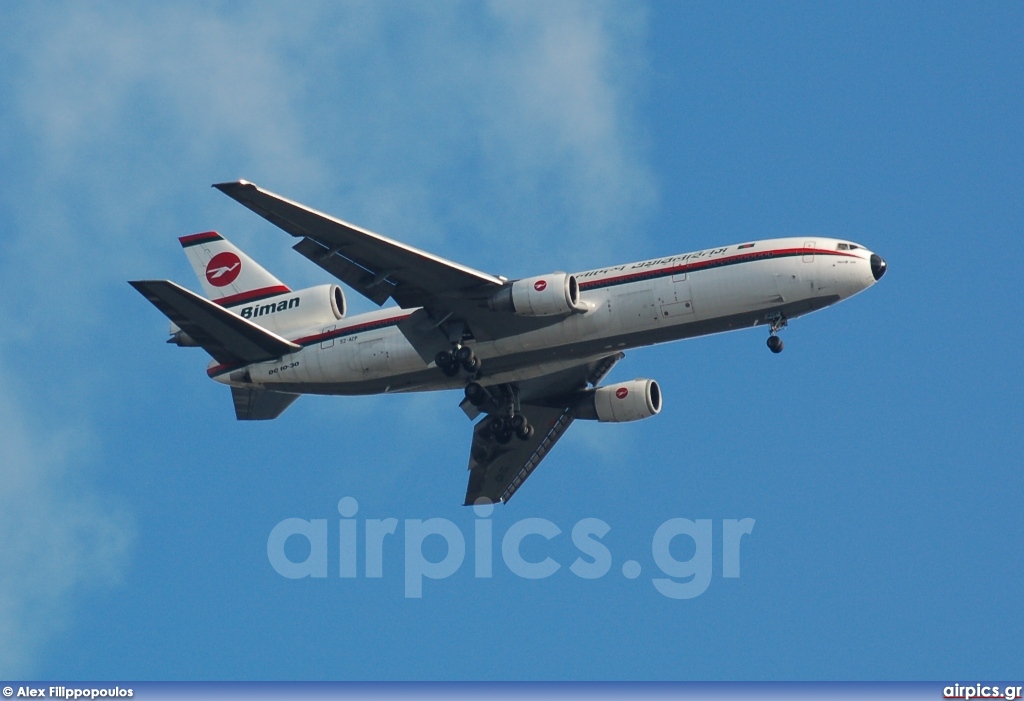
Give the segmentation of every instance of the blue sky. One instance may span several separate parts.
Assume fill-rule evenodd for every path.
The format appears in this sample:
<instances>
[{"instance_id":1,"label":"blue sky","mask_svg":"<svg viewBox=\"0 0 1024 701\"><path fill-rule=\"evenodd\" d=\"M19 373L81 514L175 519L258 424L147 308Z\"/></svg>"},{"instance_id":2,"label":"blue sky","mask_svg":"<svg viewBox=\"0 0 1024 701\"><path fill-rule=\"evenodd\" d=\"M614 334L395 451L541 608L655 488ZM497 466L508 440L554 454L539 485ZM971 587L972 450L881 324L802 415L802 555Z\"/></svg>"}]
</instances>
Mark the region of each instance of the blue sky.
<instances>
[{"instance_id":1,"label":"blue sky","mask_svg":"<svg viewBox=\"0 0 1024 701\"><path fill-rule=\"evenodd\" d=\"M0 30L0 286L0 383L0 676L85 679L944 679L1020 677L1021 554L1024 543L1019 260L1022 253L1024 7L1019 3L702 4L496 3L470 4L26 4L6 7ZM358 518L449 519L471 540L476 516L461 506L470 429L455 395L302 399L275 423L235 423L227 390L206 379L202 351L166 346L164 319L124 281L165 276L199 289L175 237L216 228L295 288L326 281L323 273L289 250L290 238L207 186L243 177L274 191L476 268L510 276L595 267L769 236L824 235L858 240L888 258L888 277L862 296L791 324L782 356L769 354L758 330L630 352L611 378L656 377L667 395L661 416L634 425L604 426L578 422L511 503L491 517L496 540L522 518L549 519L563 534L524 542L527 559L554 558L563 567L545 580L520 579L496 558L492 579L474 578L471 558L450 578L425 582L422 599L404 597L402 531L385 545L383 578L337 578L338 500L358 499ZM712 519L714 576L702 596L676 601L657 593L651 537L672 518ZM267 536L285 518L328 520L331 577L294 580L280 577L267 560ZM568 570L577 553L568 534L584 517L606 521L613 566L604 577L585 581ZM742 546L741 577L722 578L722 520L756 519ZM680 538L671 552L685 561L696 547ZM636 580L620 572L627 559L641 564ZM445 556L435 537L427 556Z\"/></svg>"}]
</instances>

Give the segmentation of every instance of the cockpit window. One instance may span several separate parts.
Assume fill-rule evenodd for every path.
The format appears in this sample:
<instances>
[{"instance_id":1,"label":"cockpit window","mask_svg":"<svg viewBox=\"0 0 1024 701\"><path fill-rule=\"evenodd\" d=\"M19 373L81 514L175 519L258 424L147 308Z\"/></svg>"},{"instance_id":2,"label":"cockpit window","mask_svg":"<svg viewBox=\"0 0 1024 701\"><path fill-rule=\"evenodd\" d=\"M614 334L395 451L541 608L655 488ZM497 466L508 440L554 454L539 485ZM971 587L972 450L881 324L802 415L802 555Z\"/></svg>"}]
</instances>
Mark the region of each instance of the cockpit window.
<instances>
[{"instance_id":1,"label":"cockpit window","mask_svg":"<svg viewBox=\"0 0 1024 701\"><path fill-rule=\"evenodd\" d=\"M843 243L839 243L837 246L837 250L849 250L850 248L849 244Z\"/></svg>"},{"instance_id":2,"label":"cockpit window","mask_svg":"<svg viewBox=\"0 0 1024 701\"><path fill-rule=\"evenodd\" d=\"M861 248L857 245L853 244L849 244L849 250L855 250Z\"/></svg>"}]
</instances>

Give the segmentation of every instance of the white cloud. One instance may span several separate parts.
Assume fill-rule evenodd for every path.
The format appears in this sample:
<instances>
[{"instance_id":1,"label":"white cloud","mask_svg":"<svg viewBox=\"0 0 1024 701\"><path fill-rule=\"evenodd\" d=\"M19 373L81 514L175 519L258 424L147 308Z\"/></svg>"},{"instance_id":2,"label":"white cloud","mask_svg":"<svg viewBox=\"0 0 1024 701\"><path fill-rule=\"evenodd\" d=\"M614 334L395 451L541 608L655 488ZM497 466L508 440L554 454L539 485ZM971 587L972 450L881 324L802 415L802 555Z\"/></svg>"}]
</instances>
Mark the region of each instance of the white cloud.
<instances>
[{"instance_id":1,"label":"white cloud","mask_svg":"<svg viewBox=\"0 0 1024 701\"><path fill-rule=\"evenodd\" d=\"M532 7L521 3L495 3L496 14L508 25L507 58L494 68L505 75L508 89L491 102L494 135L513 156L508 168L528 194L538 195L536 184L555 183L570 221L580 227L570 235L590 234L602 239L619 228L634 229L653 202L653 179L641 157L641 144L633 131L630 94L640 80L634 65L617 51L613 39L638 41L640 19L625 12L610 12L608 7L597 4L545 4Z\"/></svg>"},{"instance_id":2,"label":"white cloud","mask_svg":"<svg viewBox=\"0 0 1024 701\"><path fill-rule=\"evenodd\" d=\"M266 12L240 13L230 17L199 8L189 11L180 6L85 6L72 4L61 17L47 19L48 30L29 49L29 69L20 85L21 110L40 137L50 176L80 172L89 151L98 145L107 146L114 161L132 157L144 162L173 156L177 163L214 163L234 148L244 152L251 164L269 162L276 168L299 171L317 167L308 158L293 106L300 81L293 80L280 60L282 24ZM93 174L101 177L110 159L101 159Z\"/></svg>"},{"instance_id":3,"label":"white cloud","mask_svg":"<svg viewBox=\"0 0 1024 701\"><path fill-rule=\"evenodd\" d=\"M299 7L255 5L235 10L199 5L73 5L23 20L20 62L23 68L8 79L19 129L30 140L31 178L20 179L11 198L18 266L33 266L34 277L62 298L124 276L172 250L155 242L214 226L245 243L260 220L207 188L211 181L242 176L342 216L471 263L510 274L535 274L538 263L570 268L628 255L627 241L640 234L656 195L633 114L636 93L642 92L643 13L611 4L496 2L486 5ZM318 276L307 262L261 237L284 275ZM54 245L51 257L32 256L41 229ZM44 306L54 301L32 294L30 304Z\"/></svg>"},{"instance_id":4,"label":"white cloud","mask_svg":"<svg viewBox=\"0 0 1024 701\"><path fill-rule=\"evenodd\" d=\"M536 265L566 268L607 262L626 252L655 200L654 186L633 112L637 91L642 92L643 13L613 4L496 2L489 4L337 5L78 4L29 6L12 13L1 38L6 65L0 80L0 124L8 138L0 153L6 181L0 199L6 234L0 244L0 274L8 301L0 310L0 358L18 356L25 376L55 380L53 366L76 384L33 388L20 400L0 398L0 672L30 669L37 649L59 628L82 586L111 584L124 569L131 536L130 518L109 515L109 504L90 485L83 455L70 447L83 436L101 446L117 440L118 426L105 426L102 404L134 365L116 363L117 344L108 342L132 293L123 280L160 271L187 273L183 259L172 261L173 237L213 227L258 250L265 265L296 284L323 280L321 274L287 248L288 237L267 240L256 216L207 188L215 180L244 177L301 201L460 261L509 275L537 274ZM79 433L60 426L45 406L28 400L59 395L67 414L91 417ZM55 423L41 430L28 417L46 415ZM453 405L450 422L463 420ZM53 334L55 313L63 333ZM153 350L165 350L155 334Z\"/></svg>"},{"instance_id":5,"label":"white cloud","mask_svg":"<svg viewBox=\"0 0 1024 701\"><path fill-rule=\"evenodd\" d=\"M634 115L636 97L643 92L642 55L644 16L638 11L600 3L495 3L397 13L376 20L386 51L367 55L362 45L333 44L323 52L326 66L316 87L327 96L328 111L311 107L323 134L324 155L333 165L332 182L315 205L474 265L499 265L510 274L536 274L536 264L574 265L580 260L609 260L608 255L628 254L627 240L639 234L656 198L653 176L645 160L644 143Z\"/></svg>"},{"instance_id":6,"label":"white cloud","mask_svg":"<svg viewBox=\"0 0 1024 701\"><path fill-rule=\"evenodd\" d=\"M84 433L66 430L59 432L41 430L29 424L24 410L7 393L0 398L0 594L0 677L11 678L30 675L38 649L66 625L66 615L75 593L89 587L114 584L123 573L134 532L130 518L119 511L116 501L103 497L88 485L81 471L82 444L90 442Z\"/></svg>"}]
</instances>

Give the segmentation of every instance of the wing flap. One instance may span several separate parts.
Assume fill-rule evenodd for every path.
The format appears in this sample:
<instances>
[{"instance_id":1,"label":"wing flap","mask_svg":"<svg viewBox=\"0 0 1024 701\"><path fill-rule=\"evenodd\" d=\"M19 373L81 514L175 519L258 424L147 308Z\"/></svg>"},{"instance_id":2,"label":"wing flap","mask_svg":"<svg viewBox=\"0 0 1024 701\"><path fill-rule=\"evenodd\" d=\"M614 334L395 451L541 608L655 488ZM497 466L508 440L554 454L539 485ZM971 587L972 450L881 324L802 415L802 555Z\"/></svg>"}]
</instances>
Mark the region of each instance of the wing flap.
<instances>
[{"instance_id":1,"label":"wing flap","mask_svg":"<svg viewBox=\"0 0 1024 701\"><path fill-rule=\"evenodd\" d=\"M141 281L128 281L131 285L220 363L241 363L249 364L274 359L299 350L301 347L170 281L164 280L145 280Z\"/></svg>"},{"instance_id":2,"label":"wing flap","mask_svg":"<svg viewBox=\"0 0 1024 701\"><path fill-rule=\"evenodd\" d=\"M347 259L312 239L304 238L292 248L326 271L365 296L380 307L393 295L395 285L385 279L378 280L373 272Z\"/></svg>"}]
</instances>

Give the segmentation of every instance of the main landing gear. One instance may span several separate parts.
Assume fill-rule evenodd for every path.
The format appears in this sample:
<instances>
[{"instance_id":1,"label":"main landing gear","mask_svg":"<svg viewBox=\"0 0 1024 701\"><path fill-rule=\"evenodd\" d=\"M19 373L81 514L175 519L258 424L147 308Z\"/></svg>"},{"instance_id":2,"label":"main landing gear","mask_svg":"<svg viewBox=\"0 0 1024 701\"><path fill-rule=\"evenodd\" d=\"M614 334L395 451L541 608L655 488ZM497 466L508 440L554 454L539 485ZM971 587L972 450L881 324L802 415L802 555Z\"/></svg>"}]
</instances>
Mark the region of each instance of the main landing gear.
<instances>
[{"instance_id":1,"label":"main landing gear","mask_svg":"<svg viewBox=\"0 0 1024 701\"><path fill-rule=\"evenodd\" d=\"M476 382L470 382L466 387L465 391L468 401L478 408L491 400L497 410L484 420L481 429L481 436L488 440L492 440L500 444L506 444L510 442L513 435L524 441L534 435L534 428L520 410L517 387L513 385L500 385L486 389Z\"/></svg>"},{"instance_id":2,"label":"main landing gear","mask_svg":"<svg viewBox=\"0 0 1024 701\"><path fill-rule=\"evenodd\" d=\"M472 375L479 371L482 362L475 355L472 349L467 346L459 345L454 347L451 351L441 351L435 357L435 363L447 377L455 377L459 372L460 368Z\"/></svg>"},{"instance_id":3,"label":"main landing gear","mask_svg":"<svg viewBox=\"0 0 1024 701\"><path fill-rule=\"evenodd\" d=\"M779 314L770 319L770 335L767 341L768 348L775 354L781 353L784 347L783 341L776 333L789 324L783 315Z\"/></svg>"}]
</instances>

